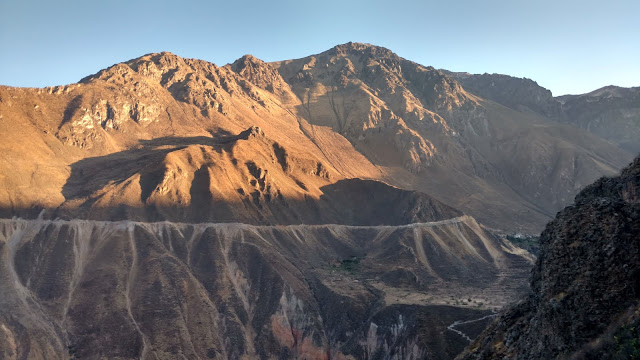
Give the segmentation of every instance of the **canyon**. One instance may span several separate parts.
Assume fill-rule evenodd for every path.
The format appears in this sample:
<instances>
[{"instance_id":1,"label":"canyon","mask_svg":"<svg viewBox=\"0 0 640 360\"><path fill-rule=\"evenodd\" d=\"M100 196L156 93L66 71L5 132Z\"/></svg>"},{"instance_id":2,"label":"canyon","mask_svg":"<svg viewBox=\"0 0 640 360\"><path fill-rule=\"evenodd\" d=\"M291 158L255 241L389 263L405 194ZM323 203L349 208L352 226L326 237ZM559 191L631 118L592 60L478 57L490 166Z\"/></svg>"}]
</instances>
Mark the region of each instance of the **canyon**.
<instances>
[{"instance_id":1,"label":"canyon","mask_svg":"<svg viewBox=\"0 0 640 360\"><path fill-rule=\"evenodd\" d=\"M498 316L498 311L530 291L526 281L537 258L507 240L507 234L536 235L584 187L603 176L616 176L640 148L637 90L611 87L583 95L555 97L531 80L500 75L455 73L417 64L378 46L349 42L305 58L268 63L249 55L223 66L166 53L153 53L115 65L72 84L38 89L0 86L0 356L7 359L142 358L453 359Z\"/></svg>"}]
</instances>

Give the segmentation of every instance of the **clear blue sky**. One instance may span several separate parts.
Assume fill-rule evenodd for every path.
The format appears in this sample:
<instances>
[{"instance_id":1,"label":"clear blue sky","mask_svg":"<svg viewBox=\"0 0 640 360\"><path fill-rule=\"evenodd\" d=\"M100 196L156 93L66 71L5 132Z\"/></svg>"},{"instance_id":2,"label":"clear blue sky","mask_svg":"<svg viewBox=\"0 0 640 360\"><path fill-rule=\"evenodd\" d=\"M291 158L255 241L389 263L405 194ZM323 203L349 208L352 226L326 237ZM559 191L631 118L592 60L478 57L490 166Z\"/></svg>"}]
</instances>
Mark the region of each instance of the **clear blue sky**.
<instances>
[{"instance_id":1,"label":"clear blue sky","mask_svg":"<svg viewBox=\"0 0 640 360\"><path fill-rule=\"evenodd\" d=\"M222 65L248 53L267 61L297 58L321 52L341 43L350 41L365 42L387 47L401 56L419 63L455 71L499 73L531 78L557 95L587 92L606 85L640 86L640 0L480 0L396 1L304 0L223 1L49 0L0 0L0 85L39 87L71 83L111 65L152 52L169 51L181 56L202 59Z\"/></svg>"}]
</instances>

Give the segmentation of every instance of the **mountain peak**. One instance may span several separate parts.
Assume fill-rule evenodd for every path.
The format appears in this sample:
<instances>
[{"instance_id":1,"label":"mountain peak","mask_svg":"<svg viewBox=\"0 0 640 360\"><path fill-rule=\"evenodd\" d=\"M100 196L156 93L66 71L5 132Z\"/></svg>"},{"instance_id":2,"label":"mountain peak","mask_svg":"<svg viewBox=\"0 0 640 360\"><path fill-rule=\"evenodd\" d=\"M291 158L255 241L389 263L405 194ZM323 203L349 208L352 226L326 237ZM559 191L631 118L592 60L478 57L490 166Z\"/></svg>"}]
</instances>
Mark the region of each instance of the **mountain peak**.
<instances>
[{"instance_id":1,"label":"mountain peak","mask_svg":"<svg viewBox=\"0 0 640 360\"><path fill-rule=\"evenodd\" d=\"M227 65L231 70L260 88L267 90L281 97L281 101L286 102L296 97L294 94L284 94L289 92L288 87L275 69L271 65L252 55L246 54L231 64Z\"/></svg>"},{"instance_id":2,"label":"mountain peak","mask_svg":"<svg viewBox=\"0 0 640 360\"><path fill-rule=\"evenodd\" d=\"M192 59L186 59L172 53L164 51L164 52L146 54L136 58L110 66L84 78L79 81L81 83L87 83L98 78L104 80L110 78L115 74L122 76L132 72L136 72L149 77L151 72L156 72L161 69L173 69L181 67L187 67L187 61Z\"/></svg>"},{"instance_id":3,"label":"mountain peak","mask_svg":"<svg viewBox=\"0 0 640 360\"><path fill-rule=\"evenodd\" d=\"M370 49L383 49L388 50L386 48L368 43L356 42L350 42L352 41L345 43L336 45L334 48L349 48L357 50Z\"/></svg>"},{"instance_id":4,"label":"mountain peak","mask_svg":"<svg viewBox=\"0 0 640 360\"><path fill-rule=\"evenodd\" d=\"M389 57L398 58L398 56L390 50L386 48L367 43L351 42L338 45L325 52L330 55L337 55L360 54L368 55L379 58L385 57Z\"/></svg>"},{"instance_id":5,"label":"mountain peak","mask_svg":"<svg viewBox=\"0 0 640 360\"><path fill-rule=\"evenodd\" d=\"M616 97L623 97L625 94L628 95L628 93L632 92L634 88L630 88L621 87L613 85L608 85L585 94L585 96L594 97L609 97L607 98Z\"/></svg>"},{"instance_id":6,"label":"mountain peak","mask_svg":"<svg viewBox=\"0 0 640 360\"><path fill-rule=\"evenodd\" d=\"M125 63L126 64L136 71L139 71L140 65L145 66L150 63L153 63L156 67L160 69L165 68L176 68L187 64L185 62L191 59L186 59L172 53L168 52L161 52L159 53L151 53L135 59L133 59Z\"/></svg>"},{"instance_id":7,"label":"mountain peak","mask_svg":"<svg viewBox=\"0 0 640 360\"><path fill-rule=\"evenodd\" d=\"M130 60L130 62L133 61L145 59L151 59L172 58L181 58L181 57L171 52L167 51L160 51L162 52L158 52L148 53L137 58Z\"/></svg>"},{"instance_id":8,"label":"mountain peak","mask_svg":"<svg viewBox=\"0 0 640 360\"><path fill-rule=\"evenodd\" d=\"M239 58L237 60L230 64L232 69L236 72L239 72L248 67L254 68L255 67L262 67L266 65L264 61L250 54L246 54Z\"/></svg>"}]
</instances>

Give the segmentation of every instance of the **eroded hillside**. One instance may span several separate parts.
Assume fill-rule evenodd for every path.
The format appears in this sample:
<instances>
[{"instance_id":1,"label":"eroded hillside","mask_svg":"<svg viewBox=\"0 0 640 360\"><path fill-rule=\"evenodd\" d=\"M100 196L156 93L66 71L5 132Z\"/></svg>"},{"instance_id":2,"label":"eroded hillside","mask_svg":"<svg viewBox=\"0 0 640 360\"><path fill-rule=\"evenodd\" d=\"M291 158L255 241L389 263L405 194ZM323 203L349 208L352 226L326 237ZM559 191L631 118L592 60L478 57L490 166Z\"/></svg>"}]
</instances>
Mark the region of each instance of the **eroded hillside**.
<instances>
[{"instance_id":1,"label":"eroded hillside","mask_svg":"<svg viewBox=\"0 0 640 360\"><path fill-rule=\"evenodd\" d=\"M483 229L472 219L465 216L437 222L397 226L351 226L329 225L255 226L240 224L199 224L78 221L0 220L0 291L1 355L5 358L147 358L172 359L177 357L234 359L272 358L357 359L376 357L414 359L430 356L453 358L479 330L456 325L461 322L484 319L525 289L523 280L530 269L531 256Z\"/></svg>"}]
</instances>

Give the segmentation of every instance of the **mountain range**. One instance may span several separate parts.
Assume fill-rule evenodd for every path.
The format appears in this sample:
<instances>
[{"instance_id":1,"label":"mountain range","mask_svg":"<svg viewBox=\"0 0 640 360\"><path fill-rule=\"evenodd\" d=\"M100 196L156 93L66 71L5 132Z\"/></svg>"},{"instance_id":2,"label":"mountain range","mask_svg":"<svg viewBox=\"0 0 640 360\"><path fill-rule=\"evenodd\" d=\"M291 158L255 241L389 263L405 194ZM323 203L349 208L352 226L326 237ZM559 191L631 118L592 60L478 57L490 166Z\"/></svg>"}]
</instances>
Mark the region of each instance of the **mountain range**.
<instances>
[{"instance_id":1,"label":"mountain range","mask_svg":"<svg viewBox=\"0 0 640 360\"><path fill-rule=\"evenodd\" d=\"M350 42L306 58L267 63L248 54L225 67L168 53L151 54L106 68L73 84L39 89L0 87L0 173L1 258L0 343L5 358L341 358L454 358L496 315L492 312L527 292L527 276L535 257L510 243L504 234L535 234L584 187L600 177L616 175L640 149L639 88L608 87L584 95L556 97L533 81L501 75L455 73L417 64L380 47Z\"/></svg>"},{"instance_id":2,"label":"mountain range","mask_svg":"<svg viewBox=\"0 0 640 360\"><path fill-rule=\"evenodd\" d=\"M200 60L183 59L168 53L152 54L110 67L71 85L41 89L1 88L3 174L2 187L13 190L0 195L4 215L19 214L34 217L44 208L53 219L71 211L92 219L128 218L140 220L189 220L188 208L193 207L189 190L190 185L210 182L210 194L199 200L217 202L231 210L208 215L209 220L264 223L265 210L255 209L261 199L275 199L264 207L279 206L273 202L280 197L294 209L286 217L270 223L299 223L310 215L297 214L297 203L319 200L324 186L349 178L374 179L399 188L424 192L494 228L535 233L582 188L602 175L613 175L630 161L637 142L637 89L618 89L619 97L587 96L557 99L531 81L500 76L449 76L444 72L400 58L387 49L364 44L348 43L307 58L268 64L248 55L223 68ZM501 89L519 88L520 105L508 97L519 92L509 89L504 96L483 86L493 77ZM629 138L598 136L604 129L593 126L598 120L621 125L603 127L623 134ZM258 126L260 136L233 141L233 137ZM262 175L267 174L263 185L244 185ZM601 104L598 112L572 103ZM273 209L274 216L284 216L282 209ZM627 106L610 110L616 101Z\"/></svg>"}]
</instances>

